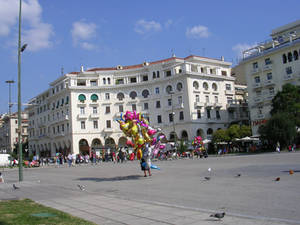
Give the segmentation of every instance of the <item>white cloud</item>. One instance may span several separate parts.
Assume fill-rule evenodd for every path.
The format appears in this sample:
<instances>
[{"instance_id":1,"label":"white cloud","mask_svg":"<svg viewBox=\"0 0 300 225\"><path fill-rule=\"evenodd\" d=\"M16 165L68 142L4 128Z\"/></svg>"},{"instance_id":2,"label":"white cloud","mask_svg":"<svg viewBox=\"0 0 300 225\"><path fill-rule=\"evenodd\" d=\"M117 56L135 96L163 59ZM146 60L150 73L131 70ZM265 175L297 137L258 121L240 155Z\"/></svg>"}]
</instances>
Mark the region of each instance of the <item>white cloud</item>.
<instances>
[{"instance_id":1,"label":"white cloud","mask_svg":"<svg viewBox=\"0 0 300 225\"><path fill-rule=\"evenodd\" d=\"M243 51L244 51L253 47L257 45L255 44L251 44L253 45L244 43L243 44L239 43L240 44L236 44L234 47L233 45L232 49L235 53L236 52L238 58L242 58L242 55Z\"/></svg>"},{"instance_id":2,"label":"white cloud","mask_svg":"<svg viewBox=\"0 0 300 225\"><path fill-rule=\"evenodd\" d=\"M72 28L71 32L73 40L73 44L76 46L78 45L82 47L83 49L90 50L94 49L97 46L87 41L89 41L95 37L96 35L96 31L97 27L96 24L92 23L88 23L81 21L76 21L78 22L74 22Z\"/></svg>"},{"instance_id":3,"label":"white cloud","mask_svg":"<svg viewBox=\"0 0 300 225\"><path fill-rule=\"evenodd\" d=\"M135 32L139 33L140 34L145 34L151 32L157 32L161 30L162 28L160 23L153 21L146 21L142 19L138 21L137 21L134 28Z\"/></svg>"},{"instance_id":4,"label":"white cloud","mask_svg":"<svg viewBox=\"0 0 300 225\"><path fill-rule=\"evenodd\" d=\"M208 38L211 34L208 30L208 28L204 26L200 25L196 26L195 26L191 28L187 28L186 32L186 36L189 38L197 38L195 39L202 38Z\"/></svg>"},{"instance_id":5,"label":"white cloud","mask_svg":"<svg viewBox=\"0 0 300 225\"><path fill-rule=\"evenodd\" d=\"M26 27L26 29L22 29L23 38L23 42L28 44L28 50L35 51L45 48L48 48L52 46L52 42L50 41L50 37L54 34L53 27L49 24L42 22L41 16L42 12L42 9L38 1L39 0L22 0L22 17L23 27ZM11 30L16 28L18 24L19 12L19 0L0 0L0 36L5 37L12 39L11 34Z\"/></svg>"}]
</instances>

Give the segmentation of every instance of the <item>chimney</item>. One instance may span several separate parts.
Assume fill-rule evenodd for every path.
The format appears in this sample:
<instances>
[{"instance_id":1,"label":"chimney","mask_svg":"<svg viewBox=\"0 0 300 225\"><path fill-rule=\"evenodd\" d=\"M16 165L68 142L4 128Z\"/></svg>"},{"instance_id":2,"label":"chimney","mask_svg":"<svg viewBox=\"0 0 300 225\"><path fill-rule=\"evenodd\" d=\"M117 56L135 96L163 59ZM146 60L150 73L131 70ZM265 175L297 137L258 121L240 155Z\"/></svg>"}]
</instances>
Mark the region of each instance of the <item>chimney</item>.
<instances>
[{"instance_id":1,"label":"chimney","mask_svg":"<svg viewBox=\"0 0 300 225\"><path fill-rule=\"evenodd\" d=\"M221 56L221 61L224 61L224 56Z\"/></svg>"},{"instance_id":2,"label":"chimney","mask_svg":"<svg viewBox=\"0 0 300 225\"><path fill-rule=\"evenodd\" d=\"M80 71L80 72L84 72L84 68L82 64Z\"/></svg>"}]
</instances>

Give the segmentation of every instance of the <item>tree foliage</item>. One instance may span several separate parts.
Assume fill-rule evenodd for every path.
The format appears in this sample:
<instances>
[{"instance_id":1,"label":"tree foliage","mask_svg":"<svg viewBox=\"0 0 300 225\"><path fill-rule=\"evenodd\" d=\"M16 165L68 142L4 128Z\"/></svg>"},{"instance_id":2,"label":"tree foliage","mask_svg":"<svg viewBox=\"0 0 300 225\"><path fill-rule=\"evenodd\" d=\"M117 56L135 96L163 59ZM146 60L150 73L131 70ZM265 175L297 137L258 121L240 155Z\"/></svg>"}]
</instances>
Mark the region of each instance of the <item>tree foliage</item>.
<instances>
[{"instance_id":1,"label":"tree foliage","mask_svg":"<svg viewBox=\"0 0 300 225\"><path fill-rule=\"evenodd\" d=\"M214 143L225 142L229 142L230 140L230 139L227 132L225 131L227 130L220 129L216 131L213 134L212 139Z\"/></svg>"},{"instance_id":2,"label":"tree foliage","mask_svg":"<svg viewBox=\"0 0 300 225\"><path fill-rule=\"evenodd\" d=\"M232 125L227 129L226 130L220 129L214 132L213 135L213 141L214 143L225 142L230 142L237 138L242 138L247 136L251 136L251 130L250 126L243 125L241 126L237 124L233 124L235 125Z\"/></svg>"}]
</instances>

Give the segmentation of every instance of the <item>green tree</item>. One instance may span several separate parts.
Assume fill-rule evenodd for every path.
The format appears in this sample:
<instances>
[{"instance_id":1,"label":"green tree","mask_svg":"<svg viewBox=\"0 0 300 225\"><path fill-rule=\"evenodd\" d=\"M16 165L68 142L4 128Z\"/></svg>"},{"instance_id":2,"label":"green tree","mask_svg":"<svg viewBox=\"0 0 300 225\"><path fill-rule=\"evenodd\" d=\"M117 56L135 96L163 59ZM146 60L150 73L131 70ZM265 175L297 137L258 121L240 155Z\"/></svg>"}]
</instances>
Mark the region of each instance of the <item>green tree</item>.
<instances>
[{"instance_id":1,"label":"green tree","mask_svg":"<svg viewBox=\"0 0 300 225\"><path fill-rule=\"evenodd\" d=\"M260 126L258 131L261 135L261 139L266 140L267 140L269 144L274 145L278 142L279 142L282 147L284 147L288 145L293 141L296 136L297 132L296 128L295 121L290 119L290 115L289 115L285 113L276 113L269 119L265 125Z\"/></svg>"},{"instance_id":2,"label":"green tree","mask_svg":"<svg viewBox=\"0 0 300 225\"><path fill-rule=\"evenodd\" d=\"M240 128L240 138L250 136L252 135L251 127L246 125L242 125Z\"/></svg>"},{"instance_id":3,"label":"green tree","mask_svg":"<svg viewBox=\"0 0 300 225\"><path fill-rule=\"evenodd\" d=\"M212 137L212 141L215 143L224 142L229 142L230 140L230 139L226 130L220 129L218 130L217 130L213 133Z\"/></svg>"},{"instance_id":4,"label":"green tree","mask_svg":"<svg viewBox=\"0 0 300 225\"><path fill-rule=\"evenodd\" d=\"M230 140L232 140L236 138L240 138L241 137L240 132L240 125L236 124L232 125L227 129L227 135L229 136Z\"/></svg>"}]
</instances>

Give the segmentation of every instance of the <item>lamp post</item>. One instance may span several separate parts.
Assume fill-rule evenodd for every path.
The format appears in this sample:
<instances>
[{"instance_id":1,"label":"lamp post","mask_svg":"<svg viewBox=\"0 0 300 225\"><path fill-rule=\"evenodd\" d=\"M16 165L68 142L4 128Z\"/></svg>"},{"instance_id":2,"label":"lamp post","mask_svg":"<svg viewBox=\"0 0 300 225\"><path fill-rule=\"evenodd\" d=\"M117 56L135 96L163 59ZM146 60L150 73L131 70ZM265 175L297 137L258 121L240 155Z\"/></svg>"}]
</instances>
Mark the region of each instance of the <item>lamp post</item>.
<instances>
[{"instance_id":1,"label":"lamp post","mask_svg":"<svg viewBox=\"0 0 300 225\"><path fill-rule=\"evenodd\" d=\"M15 83L15 81L13 80L8 80L4 82L8 83L9 87L9 104L8 102L9 110L9 117L11 114L11 108L13 105L11 102L11 84Z\"/></svg>"},{"instance_id":2,"label":"lamp post","mask_svg":"<svg viewBox=\"0 0 300 225\"><path fill-rule=\"evenodd\" d=\"M18 43L18 141L19 161L19 181L23 181L23 170L22 151L22 144L21 140L22 136L21 135L22 131L21 122L22 124L21 111L21 54L25 49L27 46L27 44L24 44L21 48L21 14L22 4L22 0L20 0L19 3L19 24Z\"/></svg>"}]
</instances>

